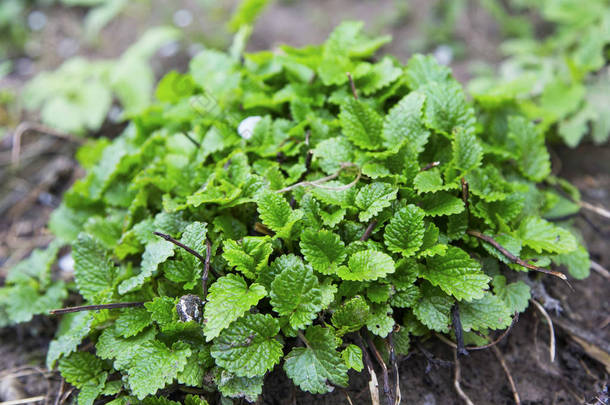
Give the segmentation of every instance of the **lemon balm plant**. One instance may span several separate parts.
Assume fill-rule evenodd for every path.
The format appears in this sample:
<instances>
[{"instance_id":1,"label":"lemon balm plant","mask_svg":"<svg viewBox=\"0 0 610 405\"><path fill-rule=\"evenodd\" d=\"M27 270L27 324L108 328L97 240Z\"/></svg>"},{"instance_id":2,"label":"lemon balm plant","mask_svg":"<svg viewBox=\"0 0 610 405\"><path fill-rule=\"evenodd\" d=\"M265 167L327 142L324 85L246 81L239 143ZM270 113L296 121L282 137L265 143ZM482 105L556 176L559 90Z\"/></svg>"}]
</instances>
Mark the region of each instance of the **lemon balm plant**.
<instances>
[{"instance_id":1,"label":"lemon balm plant","mask_svg":"<svg viewBox=\"0 0 610 405\"><path fill-rule=\"evenodd\" d=\"M567 276L549 267L563 265L574 278L587 277L589 256L569 224L554 220L577 210L578 191L552 174L543 134L519 113L513 100L505 98L495 103L472 104L448 69L426 56L416 55L404 66L389 55L377 61L372 57L390 38L370 38L361 33L361 23L345 22L321 45L241 55L245 38L239 34L230 53L206 50L192 60L187 74L170 73L158 84L156 104L134 118L123 134L109 144L85 146L78 154L89 173L69 190L48 225L58 240L13 270L0 294L4 323L20 322L58 306L67 294L64 284L52 281L50 269L60 246L71 245L74 262L74 287L87 306L75 309L97 309L64 315L47 357L48 367L58 367L65 379L79 390L78 403L91 404L96 398L109 397L113 403L206 403L217 395L254 401L261 394L264 376L280 367L299 389L318 394L348 385L348 370L362 371L372 355L393 364L397 355L408 354L410 338L439 333L462 344L482 345L490 331L509 328L514 316L528 307L530 278Z\"/></svg>"}]
</instances>

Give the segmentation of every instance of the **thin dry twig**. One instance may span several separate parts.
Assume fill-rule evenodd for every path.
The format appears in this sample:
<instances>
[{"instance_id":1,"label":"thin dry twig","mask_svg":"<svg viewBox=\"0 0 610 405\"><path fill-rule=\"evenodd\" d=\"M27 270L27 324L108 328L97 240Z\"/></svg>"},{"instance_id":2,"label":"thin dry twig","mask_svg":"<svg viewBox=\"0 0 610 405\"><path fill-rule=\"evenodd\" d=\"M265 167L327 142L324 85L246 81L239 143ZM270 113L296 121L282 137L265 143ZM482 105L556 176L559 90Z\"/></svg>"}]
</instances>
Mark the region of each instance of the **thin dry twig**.
<instances>
[{"instance_id":1,"label":"thin dry twig","mask_svg":"<svg viewBox=\"0 0 610 405\"><path fill-rule=\"evenodd\" d=\"M546 320L549 326L549 347L550 361L554 363L555 355L555 335L553 323L550 316L544 308L539 302L534 299L529 299L535 306L543 316Z\"/></svg>"},{"instance_id":2,"label":"thin dry twig","mask_svg":"<svg viewBox=\"0 0 610 405\"><path fill-rule=\"evenodd\" d=\"M345 388L342 388L342 391L346 399L349 404L349 405L353 405L353 403L349 394Z\"/></svg>"},{"instance_id":3,"label":"thin dry twig","mask_svg":"<svg viewBox=\"0 0 610 405\"><path fill-rule=\"evenodd\" d=\"M505 361L504 357L500 351L497 346L492 346L492 349L496 357L500 363L506 375L510 385L516 405L520 405L521 403L519 394L517 390L516 385L508 367Z\"/></svg>"},{"instance_id":4,"label":"thin dry twig","mask_svg":"<svg viewBox=\"0 0 610 405\"><path fill-rule=\"evenodd\" d=\"M603 207L592 204L584 201L580 201L579 204L581 208L588 210L601 216L605 218L610 219L610 211Z\"/></svg>"},{"instance_id":5,"label":"thin dry twig","mask_svg":"<svg viewBox=\"0 0 610 405\"><path fill-rule=\"evenodd\" d=\"M358 96L356 87L352 76L350 72L347 72L346 74L348 78L350 85L351 89L354 99L358 100Z\"/></svg>"},{"instance_id":6,"label":"thin dry twig","mask_svg":"<svg viewBox=\"0 0 610 405\"><path fill-rule=\"evenodd\" d=\"M399 405L401 402L400 379L397 358L395 351L395 348L393 340L393 333L399 331L400 327L396 324L395 330L388 335L387 341L389 348L389 355L390 365L393 371L394 375L394 405Z\"/></svg>"},{"instance_id":7,"label":"thin dry twig","mask_svg":"<svg viewBox=\"0 0 610 405\"><path fill-rule=\"evenodd\" d=\"M599 274L603 277L607 279L610 279L610 272L598 263L594 261L590 261L591 269Z\"/></svg>"},{"instance_id":8,"label":"thin dry twig","mask_svg":"<svg viewBox=\"0 0 610 405\"><path fill-rule=\"evenodd\" d=\"M463 329L461 323L460 315L459 310L459 306L455 303L452 309L452 321L453 325L454 333L456 337L456 343L457 341L456 347L458 355L468 355L468 352L465 347L463 339Z\"/></svg>"},{"instance_id":9,"label":"thin dry twig","mask_svg":"<svg viewBox=\"0 0 610 405\"><path fill-rule=\"evenodd\" d=\"M84 311L88 311L108 309L113 309L133 307L140 307L144 306L145 302L125 302L123 303L116 303L93 305L88 305L71 307L51 310L50 313L52 315L57 315Z\"/></svg>"},{"instance_id":10,"label":"thin dry twig","mask_svg":"<svg viewBox=\"0 0 610 405\"><path fill-rule=\"evenodd\" d=\"M368 345L370 349L373 353L379 365L381 366L382 370L383 385L383 389L388 405L394 405L394 396L390 388L389 382L389 378L388 369L382 357L371 338L370 339L370 335L367 339Z\"/></svg>"},{"instance_id":11,"label":"thin dry twig","mask_svg":"<svg viewBox=\"0 0 610 405\"><path fill-rule=\"evenodd\" d=\"M204 271L202 277L202 300L205 301L207 294L207 285L210 268L211 250L211 245L208 239L205 240L206 246L206 256L204 262Z\"/></svg>"},{"instance_id":12,"label":"thin dry twig","mask_svg":"<svg viewBox=\"0 0 610 405\"><path fill-rule=\"evenodd\" d=\"M363 359L368 372L370 376L369 384L369 388L371 397L372 405L380 405L379 391L379 387L377 376L365 345L359 333L355 334L357 342L361 349L363 354Z\"/></svg>"},{"instance_id":13,"label":"thin dry twig","mask_svg":"<svg viewBox=\"0 0 610 405\"><path fill-rule=\"evenodd\" d=\"M54 405L60 405L60 401L63 395L65 387L65 379L62 377L59 389L54 402Z\"/></svg>"},{"instance_id":14,"label":"thin dry twig","mask_svg":"<svg viewBox=\"0 0 610 405\"><path fill-rule=\"evenodd\" d=\"M521 259L510 252L496 241L495 239L478 231L474 230L468 230L467 233L492 245L498 250L507 258L514 263L529 269L554 276L566 281L567 277L563 273L539 267L529 263Z\"/></svg>"},{"instance_id":15,"label":"thin dry twig","mask_svg":"<svg viewBox=\"0 0 610 405\"><path fill-rule=\"evenodd\" d=\"M46 397L43 395L39 396L20 399L1 402L0 401L0 405L17 405L33 403L44 401Z\"/></svg>"},{"instance_id":16,"label":"thin dry twig","mask_svg":"<svg viewBox=\"0 0 610 405\"><path fill-rule=\"evenodd\" d=\"M421 167L420 172L428 171L429 170L440 165L440 161L434 161L429 163L422 168Z\"/></svg>"},{"instance_id":17,"label":"thin dry twig","mask_svg":"<svg viewBox=\"0 0 610 405\"><path fill-rule=\"evenodd\" d=\"M362 236L361 235L360 241L366 241L369 239L377 224L378 223L377 220L372 220L367 227L365 231Z\"/></svg>"},{"instance_id":18,"label":"thin dry twig","mask_svg":"<svg viewBox=\"0 0 610 405\"><path fill-rule=\"evenodd\" d=\"M50 135L59 138L69 140L72 142L80 144L84 143L84 139L78 138L70 134L62 132L38 123L30 122L23 122L18 125L13 133L12 141L11 160L13 166L18 166L20 161L21 143L22 136L26 133L31 131L46 135Z\"/></svg>"},{"instance_id":19,"label":"thin dry twig","mask_svg":"<svg viewBox=\"0 0 610 405\"><path fill-rule=\"evenodd\" d=\"M208 269L212 271L217 277L218 275L214 269L209 267L209 258L207 259L193 249L185 245L179 241L169 235L160 232L154 231L153 233L169 242L170 242L183 249L187 252L191 254L201 261L205 268L206 264L206 260L208 260Z\"/></svg>"},{"instance_id":20,"label":"thin dry twig","mask_svg":"<svg viewBox=\"0 0 610 405\"><path fill-rule=\"evenodd\" d=\"M466 211L470 210L469 209L469 185L465 178L463 176L461 179L462 199L465 205Z\"/></svg>"},{"instance_id":21,"label":"thin dry twig","mask_svg":"<svg viewBox=\"0 0 610 405\"><path fill-rule=\"evenodd\" d=\"M346 190L352 187L357 184L361 177L362 173L359 167L353 163L345 162L341 164L340 168L337 172L325 177L312 181L303 181L296 183L292 185L279 190L274 191L277 193L284 193L292 190L298 187L306 186L310 186L334 191L341 191ZM345 185L334 187L325 186L322 184L334 179L338 177L343 170L348 168L357 168L358 172L356 178L351 182Z\"/></svg>"},{"instance_id":22,"label":"thin dry twig","mask_svg":"<svg viewBox=\"0 0 610 405\"><path fill-rule=\"evenodd\" d=\"M472 401L466 394L462 389L460 384L461 374L461 370L457 352L457 348L454 352L454 387L456 391L462 400L468 405L475 405Z\"/></svg>"}]
</instances>

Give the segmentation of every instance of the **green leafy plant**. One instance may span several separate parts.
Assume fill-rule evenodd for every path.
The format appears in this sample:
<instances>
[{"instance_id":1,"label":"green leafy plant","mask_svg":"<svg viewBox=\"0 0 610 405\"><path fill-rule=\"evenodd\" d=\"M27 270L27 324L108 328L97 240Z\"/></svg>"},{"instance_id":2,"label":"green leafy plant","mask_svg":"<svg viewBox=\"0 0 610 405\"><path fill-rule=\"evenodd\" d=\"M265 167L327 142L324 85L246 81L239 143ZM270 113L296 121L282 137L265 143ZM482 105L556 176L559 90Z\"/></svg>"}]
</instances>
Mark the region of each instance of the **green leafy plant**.
<instances>
[{"instance_id":1,"label":"green leafy plant","mask_svg":"<svg viewBox=\"0 0 610 405\"><path fill-rule=\"evenodd\" d=\"M123 110L123 119L142 111L150 104L155 82L154 74L148 60L162 45L179 37L179 33L171 27L157 27L146 32L138 42L125 51L123 55L116 60L89 61L79 57L70 59L55 71L41 73L28 82L22 96L25 109L40 110L42 123L59 130L80 135L99 129L106 119L116 97Z\"/></svg>"},{"instance_id":2,"label":"green leafy plant","mask_svg":"<svg viewBox=\"0 0 610 405\"><path fill-rule=\"evenodd\" d=\"M606 0L594 0L587 2L587 7L582 7L582 2L574 0L544 0L533 2L515 0L508 2L514 9L540 14L544 22L551 28L542 41L526 29L523 33L513 32L502 45L502 51L507 57L498 70L477 74L469 87L472 94L482 102L493 102L498 99L514 99L515 103L528 118L540 120L540 128L552 136L561 138L568 146L576 147L586 135L597 144L606 142L610 136L610 122L607 117L606 108L609 102L610 76L606 66L609 58L607 46L610 42L610 3ZM493 0L484 0L487 6L500 21L512 21L515 17L503 12L503 6Z\"/></svg>"},{"instance_id":3,"label":"green leafy plant","mask_svg":"<svg viewBox=\"0 0 610 405\"><path fill-rule=\"evenodd\" d=\"M170 73L157 86L157 102L134 118L119 138L85 146L78 155L90 170L67 194L48 224L58 241L30 259L44 266L18 265L0 291L0 306L8 322L19 322L58 305L66 289L48 271L59 246L72 246L75 287L87 306L54 313L95 310L66 314L48 351L48 367L57 366L66 380L79 389L78 404L90 404L100 396L113 397L111 404L168 402L205 403L203 399L182 394L194 387L253 402L261 393L265 374L280 367L298 388L313 393L325 393L348 384L348 370L362 371L369 351L388 353L390 362L409 351L410 338L439 333L464 344L482 344L491 331L508 328L516 313L526 310L535 277L567 276L546 266L564 264L575 279L588 276L588 255L571 224L557 220L578 210L578 193L563 180L553 177L542 131L514 109L514 99L472 104L446 67L437 65L433 58L416 54L405 67L389 55L373 63L373 55L389 38L369 38L361 32L362 23L345 22L321 45L242 55L243 42L228 54L208 49L193 58L188 74ZM77 350L86 337L93 344Z\"/></svg>"}]
</instances>

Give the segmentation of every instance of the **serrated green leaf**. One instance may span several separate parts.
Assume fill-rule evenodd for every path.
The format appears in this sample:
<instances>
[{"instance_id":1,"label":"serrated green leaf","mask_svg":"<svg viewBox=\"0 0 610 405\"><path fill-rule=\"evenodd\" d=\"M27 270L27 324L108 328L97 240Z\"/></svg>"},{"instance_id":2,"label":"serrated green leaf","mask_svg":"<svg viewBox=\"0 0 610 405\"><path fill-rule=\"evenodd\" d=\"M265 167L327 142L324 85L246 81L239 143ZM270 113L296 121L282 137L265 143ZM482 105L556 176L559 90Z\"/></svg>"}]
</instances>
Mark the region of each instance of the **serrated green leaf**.
<instances>
[{"instance_id":1,"label":"serrated green leaf","mask_svg":"<svg viewBox=\"0 0 610 405\"><path fill-rule=\"evenodd\" d=\"M493 279L494 292L504 303L510 311L512 313L519 312L524 312L528 306L531 296L530 287L522 281L519 281L507 284L505 276L497 275Z\"/></svg>"},{"instance_id":2,"label":"serrated green leaf","mask_svg":"<svg viewBox=\"0 0 610 405\"><path fill-rule=\"evenodd\" d=\"M382 133L383 120L377 112L365 103L357 99L350 98L341 107L341 112L339 116L344 135L353 143L357 146L364 149L371 150L379 149L382 144L381 131Z\"/></svg>"},{"instance_id":3,"label":"serrated green leaf","mask_svg":"<svg viewBox=\"0 0 610 405\"><path fill-rule=\"evenodd\" d=\"M385 338L393 329L395 322L392 316L393 310L389 304L371 304L371 311L366 323L368 330L372 333L383 338Z\"/></svg>"},{"instance_id":4,"label":"serrated green leaf","mask_svg":"<svg viewBox=\"0 0 610 405\"><path fill-rule=\"evenodd\" d=\"M465 208L463 201L459 198L447 192L441 191L442 192L430 193L424 195L421 200L420 207L425 211L428 216L436 217L437 216L452 215L461 213Z\"/></svg>"},{"instance_id":5,"label":"serrated green leaf","mask_svg":"<svg viewBox=\"0 0 610 405\"><path fill-rule=\"evenodd\" d=\"M523 219L519 225L518 236L522 244L529 247L538 253L545 251L552 253L568 253L577 249L578 245L574 237L570 232L551 223L541 218L533 216L530 216Z\"/></svg>"},{"instance_id":6,"label":"serrated green leaf","mask_svg":"<svg viewBox=\"0 0 610 405\"><path fill-rule=\"evenodd\" d=\"M307 342L307 347L296 347L285 357L284 368L289 378L303 390L312 393L325 393L333 390L330 383L341 386L346 386L348 382L347 367L336 350L337 344L335 337L329 329L318 326L310 326L305 333L305 338Z\"/></svg>"},{"instance_id":7,"label":"serrated green leaf","mask_svg":"<svg viewBox=\"0 0 610 405\"><path fill-rule=\"evenodd\" d=\"M475 134L471 131L467 131L461 127L454 131L452 145L452 159L450 163L451 166L456 172L453 177L461 176L470 171L480 166L483 155L483 149L479 143Z\"/></svg>"},{"instance_id":8,"label":"serrated green leaf","mask_svg":"<svg viewBox=\"0 0 610 405\"><path fill-rule=\"evenodd\" d=\"M253 279L267 264L269 257L273 251L270 238L268 237L244 237L241 241L225 240L223 246L223 256L230 266L234 268L248 278Z\"/></svg>"},{"instance_id":9,"label":"serrated green leaf","mask_svg":"<svg viewBox=\"0 0 610 405\"><path fill-rule=\"evenodd\" d=\"M365 300L361 296L357 296L347 301L333 313L331 320L332 324L338 329L340 334L343 334L356 331L365 325L369 315L369 307Z\"/></svg>"},{"instance_id":10,"label":"serrated green leaf","mask_svg":"<svg viewBox=\"0 0 610 405\"><path fill-rule=\"evenodd\" d=\"M314 270L326 275L335 274L338 266L342 264L347 256L344 243L341 241L340 237L332 232L324 230L316 231L312 229L307 229L301 235L300 247L305 260L312 266Z\"/></svg>"},{"instance_id":11,"label":"serrated green leaf","mask_svg":"<svg viewBox=\"0 0 610 405\"><path fill-rule=\"evenodd\" d=\"M366 185L361 188L356 196L355 201L356 206L362 210L359 214L359 220L364 222L369 220L380 212L384 208L390 206L391 202L396 199L398 189L387 183L372 183Z\"/></svg>"},{"instance_id":12,"label":"serrated green leaf","mask_svg":"<svg viewBox=\"0 0 610 405\"><path fill-rule=\"evenodd\" d=\"M413 313L419 321L430 329L440 332L448 333L451 320L450 314L454 301L450 296L445 294L442 290L425 282L421 287L422 297L413 307Z\"/></svg>"},{"instance_id":13,"label":"serrated green leaf","mask_svg":"<svg viewBox=\"0 0 610 405\"><path fill-rule=\"evenodd\" d=\"M591 263L589 254L583 245L579 245L576 250L555 256L552 258L555 263L566 266L570 275L576 279L580 280L588 277L590 273Z\"/></svg>"},{"instance_id":14,"label":"serrated green leaf","mask_svg":"<svg viewBox=\"0 0 610 405\"><path fill-rule=\"evenodd\" d=\"M259 376L250 378L244 377L238 377L225 370L219 369L218 368L214 376L214 380L223 396L231 398L244 398L250 402L255 402L260 394L262 393L263 377Z\"/></svg>"},{"instance_id":15,"label":"serrated green leaf","mask_svg":"<svg viewBox=\"0 0 610 405\"><path fill-rule=\"evenodd\" d=\"M62 319L55 339L50 342L46 360L47 367L51 369L54 367L56 360L75 351L84 338L90 332L93 319L92 313L82 312L81 313L69 314Z\"/></svg>"},{"instance_id":16,"label":"serrated green leaf","mask_svg":"<svg viewBox=\"0 0 610 405\"><path fill-rule=\"evenodd\" d=\"M455 82L429 82L418 89L426 96L426 100L424 110L424 123L430 128L440 133L447 135L452 134L455 129L461 128L465 131L469 132L473 130L475 119L474 110L466 102L464 93L459 84Z\"/></svg>"},{"instance_id":17,"label":"serrated green leaf","mask_svg":"<svg viewBox=\"0 0 610 405\"><path fill-rule=\"evenodd\" d=\"M84 352L75 352L69 356L60 360L58 368L66 381L79 389L78 402L79 405L92 405L94 401L100 394L105 386L108 373L104 371L102 360L92 354Z\"/></svg>"},{"instance_id":18,"label":"serrated green leaf","mask_svg":"<svg viewBox=\"0 0 610 405\"><path fill-rule=\"evenodd\" d=\"M156 393L158 389L163 388L166 384L171 383L184 368L187 362L187 358L191 355L191 351L185 343L175 343L170 350L162 341L154 340L143 343L138 349L133 358L132 365L128 370L128 380L131 391L135 394L138 399L142 399L148 395Z\"/></svg>"},{"instance_id":19,"label":"serrated green leaf","mask_svg":"<svg viewBox=\"0 0 610 405\"><path fill-rule=\"evenodd\" d=\"M440 65L434 57L430 55L415 54L410 59L407 65L405 73L406 81L409 87L414 90L430 82L439 82L441 83L449 81L451 77L451 73L450 69L444 66Z\"/></svg>"},{"instance_id":20,"label":"serrated green leaf","mask_svg":"<svg viewBox=\"0 0 610 405\"><path fill-rule=\"evenodd\" d=\"M218 336L221 331L226 328L235 320L242 316L252 305L256 305L258 301L267 295L265 288L259 284L254 283L248 286L241 276L234 274L230 274L221 277L211 285L207 298L208 301L205 305L204 312L204 334L208 342Z\"/></svg>"},{"instance_id":21,"label":"serrated green leaf","mask_svg":"<svg viewBox=\"0 0 610 405\"><path fill-rule=\"evenodd\" d=\"M348 267L342 266L338 269L337 274L341 279L360 281L375 280L395 271L395 264L392 258L388 255L382 252L374 250L366 250L357 252L350 256L348 263Z\"/></svg>"},{"instance_id":22,"label":"serrated green leaf","mask_svg":"<svg viewBox=\"0 0 610 405\"><path fill-rule=\"evenodd\" d=\"M509 150L513 151L518 166L523 174L528 178L535 181L542 181L550 172L550 158L545 146L543 134L536 130L536 128L523 117L511 116L508 120L508 137L510 141Z\"/></svg>"},{"instance_id":23,"label":"serrated green leaf","mask_svg":"<svg viewBox=\"0 0 610 405\"><path fill-rule=\"evenodd\" d=\"M145 328L151 324L151 315L143 308L129 308L123 310L121 315L115 320L115 329L121 336L128 337L135 336Z\"/></svg>"},{"instance_id":24,"label":"serrated green leaf","mask_svg":"<svg viewBox=\"0 0 610 405\"><path fill-rule=\"evenodd\" d=\"M396 253L400 253L405 257L411 256L422 246L425 230L425 226L424 222L425 212L420 208L414 205L410 204L396 212L385 229L384 237L384 241L389 250Z\"/></svg>"},{"instance_id":25,"label":"serrated green leaf","mask_svg":"<svg viewBox=\"0 0 610 405\"><path fill-rule=\"evenodd\" d=\"M262 376L279 362L283 354L281 343L274 339L279 332L279 322L270 315L249 314L235 322L221 333L215 340L210 352L217 365L240 377L249 377Z\"/></svg>"},{"instance_id":26,"label":"serrated green leaf","mask_svg":"<svg viewBox=\"0 0 610 405\"><path fill-rule=\"evenodd\" d=\"M512 314L507 305L497 296L487 292L482 298L473 300L469 302L462 302L459 304L461 323L464 331L477 330L481 331L488 329L503 329L509 326L512 320L511 316Z\"/></svg>"},{"instance_id":27,"label":"serrated green leaf","mask_svg":"<svg viewBox=\"0 0 610 405\"><path fill-rule=\"evenodd\" d=\"M409 287L396 292L390 299L390 303L393 307L402 308L407 308L411 307L416 304L421 297L421 293L418 287L414 285L410 285Z\"/></svg>"},{"instance_id":28,"label":"serrated green leaf","mask_svg":"<svg viewBox=\"0 0 610 405\"><path fill-rule=\"evenodd\" d=\"M267 226L272 230L276 232L278 237L283 238L289 238L292 227L303 215L302 210L292 210L290 206L283 196L277 193L268 191L263 193L257 198L258 211L263 224Z\"/></svg>"},{"instance_id":29,"label":"serrated green leaf","mask_svg":"<svg viewBox=\"0 0 610 405\"><path fill-rule=\"evenodd\" d=\"M75 280L81 294L86 299L91 302L105 302L112 296L117 270L107 254L101 246L90 236L86 234L81 234L75 243L73 252Z\"/></svg>"},{"instance_id":30,"label":"serrated green leaf","mask_svg":"<svg viewBox=\"0 0 610 405\"><path fill-rule=\"evenodd\" d=\"M132 277L121 282L118 287L118 292L122 295L140 288L144 284L146 280L154 274L158 266L174 254L174 249L175 245L165 240L157 240L147 244L144 252L142 258L140 273Z\"/></svg>"},{"instance_id":31,"label":"serrated green leaf","mask_svg":"<svg viewBox=\"0 0 610 405\"><path fill-rule=\"evenodd\" d=\"M341 356L346 366L359 372L363 370L364 367L362 359L362 350L357 346L353 344L350 344L341 352Z\"/></svg>"},{"instance_id":32,"label":"serrated green leaf","mask_svg":"<svg viewBox=\"0 0 610 405\"><path fill-rule=\"evenodd\" d=\"M410 149L417 154L421 153L428 141L429 133L423 125L422 116L422 110L425 98L421 93L415 92L411 92L395 105L389 112L384 121L382 134L384 146L389 149L398 150L403 144L407 144Z\"/></svg>"},{"instance_id":33,"label":"serrated green leaf","mask_svg":"<svg viewBox=\"0 0 610 405\"><path fill-rule=\"evenodd\" d=\"M470 301L474 299L482 298L491 279L482 271L480 263L473 259L464 250L450 245L445 256L436 256L428 259L426 270L420 275L434 285L439 287L446 293L452 295L459 301L463 300Z\"/></svg>"},{"instance_id":34,"label":"serrated green leaf","mask_svg":"<svg viewBox=\"0 0 610 405\"><path fill-rule=\"evenodd\" d=\"M322 298L318 280L310 266L304 264L299 260L296 265L282 269L273 282L272 281L270 294L272 307L279 315L288 317L291 326L296 329L301 329L310 324L322 308Z\"/></svg>"}]
</instances>

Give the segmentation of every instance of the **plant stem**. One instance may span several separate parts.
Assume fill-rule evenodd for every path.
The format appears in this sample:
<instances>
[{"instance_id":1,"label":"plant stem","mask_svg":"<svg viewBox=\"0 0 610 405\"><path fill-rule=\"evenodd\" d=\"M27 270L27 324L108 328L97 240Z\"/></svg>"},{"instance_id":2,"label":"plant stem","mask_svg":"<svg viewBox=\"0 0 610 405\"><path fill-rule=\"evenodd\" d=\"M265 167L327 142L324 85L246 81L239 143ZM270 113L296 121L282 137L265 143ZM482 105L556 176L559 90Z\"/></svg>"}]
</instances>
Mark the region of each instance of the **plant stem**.
<instances>
[{"instance_id":1,"label":"plant stem","mask_svg":"<svg viewBox=\"0 0 610 405\"><path fill-rule=\"evenodd\" d=\"M369 239L377 224L378 223L377 220L374 220L370 222L362 236L361 235L360 241L366 241Z\"/></svg>"},{"instance_id":2,"label":"plant stem","mask_svg":"<svg viewBox=\"0 0 610 405\"><path fill-rule=\"evenodd\" d=\"M356 87L352 76L350 72L345 73L347 74L349 81L351 89L354 99L358 100L359 97L358 96Z\"/></svg>"},{"instance_id":3,"label":"plant stem","mask_svg":"<svg viewBox=\"0 0 610 405\"><path fill-rule=\"evenodd\" d=\"M128 302L124 303L116 303L93 305L88 305L71 307L59 309L51 310L49 314L55 315L85 311L109 309L125 308L132 307L140 307L144 306L145 302Z\"/></svg>"},{"instance_id":4,"label":"plant stem","mask_svg":"<svg viewBox=\"0 0 610 405\"><path fill-rule=\"evenodd\" d=\"M467 233L492 245L493 246L512 262L529 269L554 276L559 278L565 281L568 278L562 273L539 267L526 262L513 254L501 245L494 239L490 236L481 233L481 232L474 230L468 230Z\"/></svg>"}]
</instances>

